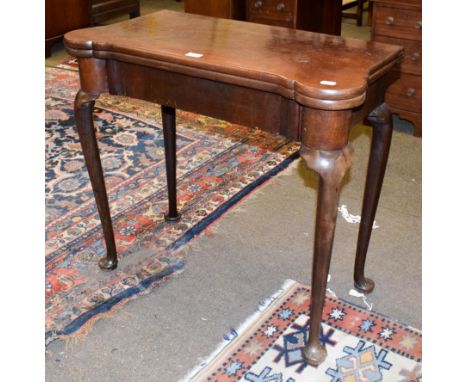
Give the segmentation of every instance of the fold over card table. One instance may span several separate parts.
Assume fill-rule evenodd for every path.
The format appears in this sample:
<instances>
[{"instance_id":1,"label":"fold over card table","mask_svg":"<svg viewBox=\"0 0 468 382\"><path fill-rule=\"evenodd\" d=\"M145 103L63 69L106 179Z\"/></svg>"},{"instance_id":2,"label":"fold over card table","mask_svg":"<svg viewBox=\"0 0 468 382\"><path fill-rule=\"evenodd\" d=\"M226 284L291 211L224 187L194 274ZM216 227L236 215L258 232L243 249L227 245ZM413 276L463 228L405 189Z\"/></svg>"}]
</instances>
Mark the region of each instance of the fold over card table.
<instances>
[{"instance_id":1,"label":"fold over card table","mask_svg":"<svg viewBox=\"0 0 468 382\"><path fill-rule=\"evenodd\" d=\"M385 170L392 133L391 113L383 101L387 74L404 55L401 47L291 29L168 11L162 11L112 25L78 30L66 34L65 43L68 53L78 58L81 88L75 99L75 119L103 229L108 255L98 263L102 269L114 269L117 265L117 255L105 184L93 122L93 109L95 101L102 92L147 100L161 105L163 122L169 205L166 217L167 224L179 219L176 195L176 157L175 108L181 109L280 134L301 142L300 153L308 168L318 173L319 183L314 244L309 338L303 354L311 364L319 364L326 358L326 351L320 340L320 325L335 228L341 181L351 164L352 150L347 140L352 124L365 120L374 128L354 273L355 287L369 293L375 284L364 276L364 263Z\"/></svg>"}]
</instances>

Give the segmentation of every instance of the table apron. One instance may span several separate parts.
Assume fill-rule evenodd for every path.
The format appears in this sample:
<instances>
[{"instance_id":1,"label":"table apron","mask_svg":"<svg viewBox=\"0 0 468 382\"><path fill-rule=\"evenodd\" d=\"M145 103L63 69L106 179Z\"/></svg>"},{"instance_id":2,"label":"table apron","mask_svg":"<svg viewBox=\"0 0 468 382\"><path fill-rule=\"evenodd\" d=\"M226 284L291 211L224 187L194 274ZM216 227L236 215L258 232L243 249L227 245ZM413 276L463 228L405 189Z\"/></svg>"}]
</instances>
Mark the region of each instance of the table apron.
<instances>
[{"instance_id":1,"label":"table apron","mask_svg":"<svg viewBox=\"0 0 468 382\"><path fill-rule=\"evenodd\" d=\"M343 148L348 142L349 127L364 120L368 113L383 102L383 97L387 84L387 74L369 84L364 103L358 107L346 110L323 110L303 106L296 101L276 93L235 84L203 78L139 64L110 59L106 60L83 58L79 60L82 88L93 93L107 90L111 94L131 97L228 121L249 127L257 128L275 134L279 134L294 140L299 140L308 147L324 150L334 150Z\"/></svg>"},{"instance_id":2,"label":"table apron","mask_svg":"<svg viewBox=\"0 0 468 382\"><path fill-rule=\"evenodd\" d=\"M225 83L191 76L146 66L114 60L107 60L107 69L108 85L110 94L126 96L209 116L250 127L255 127L271 133L276 133L296 140L300 139L300 120L301 106L295 101L274 93L248 88L238 85Z\"/></svg>"}]
</instances>

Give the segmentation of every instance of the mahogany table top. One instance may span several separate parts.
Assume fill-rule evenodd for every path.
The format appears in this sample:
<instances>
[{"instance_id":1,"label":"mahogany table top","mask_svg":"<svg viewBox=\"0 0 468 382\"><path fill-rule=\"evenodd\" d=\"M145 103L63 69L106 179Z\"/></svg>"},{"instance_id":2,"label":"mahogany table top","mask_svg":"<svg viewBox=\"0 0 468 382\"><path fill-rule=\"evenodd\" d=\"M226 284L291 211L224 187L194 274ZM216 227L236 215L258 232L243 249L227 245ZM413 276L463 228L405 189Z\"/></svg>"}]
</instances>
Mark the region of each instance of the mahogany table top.
<instances>
[{"instance_id":1,"label":"mahogany table top","mask_svg":"<svg viewBox=\"0 0 468 382\"><path fill-rule=\"evenodd\" d=\"M331 110L347 109L358 106L365 101L367 85L388 71L403 56L403 49L399 46L272 26L164 10L155 13L111 25L77 30L66 34L65 41L68 51L77 57L93 57L139 63L204 78L227 82L277 93L307 106Z\"/></svg>"}]
</instances>

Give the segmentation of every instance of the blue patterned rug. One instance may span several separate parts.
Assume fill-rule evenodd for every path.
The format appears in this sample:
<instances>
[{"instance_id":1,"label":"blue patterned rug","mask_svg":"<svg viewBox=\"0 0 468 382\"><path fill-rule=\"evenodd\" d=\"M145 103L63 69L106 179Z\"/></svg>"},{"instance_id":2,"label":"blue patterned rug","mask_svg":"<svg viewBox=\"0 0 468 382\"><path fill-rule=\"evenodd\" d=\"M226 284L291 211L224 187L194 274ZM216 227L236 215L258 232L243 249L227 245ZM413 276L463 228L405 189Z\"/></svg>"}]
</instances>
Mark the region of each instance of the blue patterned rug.
<instances>
[{"instance_id":1,"label":"blue patterned rug","mask_svg":"<svg viewBox=\"0 0 468 382\"><path fill-rule=\"evenodd\" d=\"M95 320L104 317L123 303L145 292L183 270L186 256L180 251L181 247L250 191L288 165L297 154L299 145L278 136L190 113L177 111L178 204L183 217L179 223L171 224L164 222L163 215L167 208L167 194L161 118L159 106L142 101L121 97L102 95L96 103L94 118L105 176L119 257L119 268L112 272L102 272L97 265L98 259L106 254L100 223L73 118L73 100L79 88L78 72L71 70L46 68L46 177L46 343L60 337L84 334Z\"/></svg>"}]
</instances>

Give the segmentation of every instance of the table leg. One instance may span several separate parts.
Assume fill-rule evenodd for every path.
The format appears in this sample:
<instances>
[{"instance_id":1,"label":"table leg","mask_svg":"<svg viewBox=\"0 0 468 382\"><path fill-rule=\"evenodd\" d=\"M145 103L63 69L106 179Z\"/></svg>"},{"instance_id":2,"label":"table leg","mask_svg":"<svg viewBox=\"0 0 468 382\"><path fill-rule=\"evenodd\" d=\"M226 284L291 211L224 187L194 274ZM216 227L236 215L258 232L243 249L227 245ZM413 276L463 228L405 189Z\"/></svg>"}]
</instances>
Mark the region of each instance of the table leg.
<instances>
[{"instance_id":1,"label":"table leg","mask_svg":"<svg viewBox=\"0 0 468 382\"><path fill-rule=\"evenodd\" d=\"M99 260L99 268L104 269L111 270L117 267L118 260L112 224L101 162L95 132L93 121L93 108L98 95L93 95L80 90L76 96L74 105L75 119L78 131L80 141L89 175L103 230L107 253L106 257Z\"/></svg>"},{"instance_id":2,"label":"table leg","mask_svg":"<svg viewBox=\"0 0 468 382\"><path fill-rule=\"evenodd\" d=\"M355 288L364 293L369 293L373 290L375 285L374 281L364 276L364 268L371 234L386 168L393 128L392 117L391 112L387 105L383 103L369 114L367 119L373 128L371 149L370 154L367 175L358 240L354 271L354 282Z\"/></svg>"},{"instance_id":3,"label":"table leg","mask_svg":"<svg viewBox=\"0 0 468 382\"><path fill-rule=\"evenodd\" d=\"M167 214L165 214L165 220L169 222L175 222L179 221L181 217L177 210L176 170L176 113L174 108L162 105L161 107L163 126L165 152L166 168L168 191L168 197L169 209Z\"/></svg>"},{"instance_id":4,"label":"table leg","mask_svg":"<svg viewBox=\"0 0 468 382\"><path fill-rule=\"evenodd\" d=\"M309 168L317 172L319 176L319 183L315 231L313 264L312 273L312 290L310 314L310 325L308 342L303 352L304 356L311 365L319 365L326 357L327 352L320 340L321 321L328 275L330 264L340 191L340 186L343 178L351 163L352 150L349 145L340 150L327 151L310 149L304 146L301 149L301 155Z\"/></svg>"}]
</instances>

